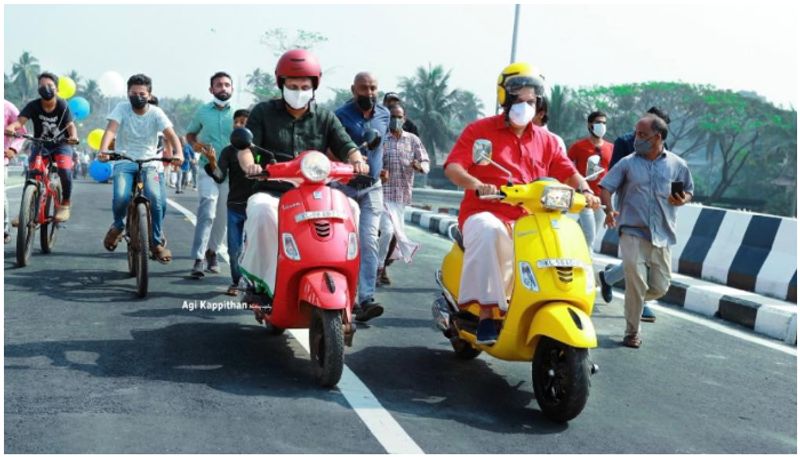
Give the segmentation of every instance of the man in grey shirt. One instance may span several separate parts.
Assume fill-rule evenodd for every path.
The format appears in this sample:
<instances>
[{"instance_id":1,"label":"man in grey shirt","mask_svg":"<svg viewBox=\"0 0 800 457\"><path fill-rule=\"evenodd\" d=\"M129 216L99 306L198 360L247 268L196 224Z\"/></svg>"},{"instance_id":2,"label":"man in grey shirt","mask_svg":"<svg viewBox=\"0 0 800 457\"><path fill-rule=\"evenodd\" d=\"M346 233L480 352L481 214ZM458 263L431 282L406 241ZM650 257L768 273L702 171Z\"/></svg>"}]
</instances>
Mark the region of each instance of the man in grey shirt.
<instances>
[{"instance_id":1,"label":"man in grey shirt","mask_svg":"<svg viewBox=\"0 0 800 457\"><path fill-rule=\"evenodd\" d=\"M637 349L641 344L640 334L640 319L644 301L660 298L669 288L671 273L670 246L676 243L676 209L690 201L693 193L693 183L691 174L685 161L663 148L668 132L666 121L649 113L636 123L634 147L636 151L618 162L601 181L601 199L606 208L606 225L610 228L619 227L621 252L626 284L625 293L625 307L626 329L623 345ZM619 212L613 210L611 197L612 193L618 193ZM682 182L683 192L672 193L672 182Z\"/></svg>"}]
</instances>

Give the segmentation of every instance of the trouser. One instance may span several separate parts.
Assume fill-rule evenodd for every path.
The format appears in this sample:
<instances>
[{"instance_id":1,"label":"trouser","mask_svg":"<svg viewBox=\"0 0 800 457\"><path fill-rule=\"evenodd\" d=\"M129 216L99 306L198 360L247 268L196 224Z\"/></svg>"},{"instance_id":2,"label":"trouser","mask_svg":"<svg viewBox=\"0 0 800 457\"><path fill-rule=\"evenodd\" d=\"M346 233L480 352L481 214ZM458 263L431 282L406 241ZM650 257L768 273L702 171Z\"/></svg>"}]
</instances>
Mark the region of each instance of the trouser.
<instances>
[{"instance_id":1,"label":"trouser","mask_svg":"<svg viewBox=\"0 0 800 457\"><path fill-rule=\"evenodd\" d=\"M180 192L185 185L184 173L183 170L179 169L177 171L176 188L176 192Z\"/></svg>"},{"instance_id":2,"label":"trouser","mask_svg":"<svg viewBox=\"0 0 800 457\"><path fill-rule=\"evenodd\" d=\"M279 247L278 232L278 212L279 198L262 192L257 192L248 199L243 230L242 244L238 267L241 274L254 284L257 292L273 297L275 288L275 281L277 270L277 259ZM359 218L359 207L351 198L350 203L357 225ZM305 254L301 251L301 255L313 255L313 253ZM373 274L373 288L375 278Z\"/></svg>"},{"instance_id":3,"label":"trouser","mask_svg":"<svg viewBox=\"0 0 800 457\"><path fill-rule=\"evenodd\" d=\"M190 167L191 171L191 177L192 187L197 190L198 182L197 184L198 174L198 170L199 168L197 163L191 163Z\"/></svg>"},{"instance_id":4,"label":"trouser","mask_svg":"<svg viewBox=\"0 0 800 457\"><path fill-rule=\"evenodd\" d=\"M227 239L230 262L230 267L232 284L237 285L241 277L241 273L239 267L239 257L241 253L244 225L247 218L246 210L228 207L227 212Z\"/></svg>"},{"instance_id":5,"label":"trouser","mask_svg":"<svg viewBox=\"0 0 800 457\"><path fill-rule=\"evenodd\" d=\"M669 246L657 247L653 245L646 239L625 233L621 233L620 238L620 247L625 280L625 303L626 335L640 333L640 320L645 300L656 300L668 292L671 276L671 254Z\"/></svg>"},{"instance_id":6,"label":"trouser","mask_svg":"<svg viewBox=\"0 0 800 457\"><path fill-rule=\"evenodd\" d=\"M113 225L120 230L124 230L127 209L133 195L133 184L137 169L137 164L128 162L121 162L114 165L113 180L113 192L112 207L114 220ZM151 238L154 245L163 243L162 234L163 210L162 205L161 174L154 168L143 168L144 194L150 202L152 225Z\"/></svg>"},{"instance_id":7,"label":"trouser","mask_svg":"<svg viewBox=\"0 0 800 457\"><path fill-rule=\"evenodd\" d=\"M203 259L207 250L217 253L221 249L226 238L227 216L227 201L229 186L227 178L223 183L218 184L205 173L198 178L199 196L199 203L197 213L197 219L191 253L194 259Z\"/></svg>"},{"instance_id":8,"label":"trouser","mask_svg":"<svg viewBox=\"0 0 800 457\"><path fill-rule=\"evenodd\" d=\"M579 214L579 223L585 237L589 249L591 253L598 230L602 227L605 219L605 214L602 208L593 209L586 207Z\"/></svg>"},{"instance_id":9,"label":"trouser","mask_svg":"<svg viewBox=\"0 0 800 457\"><path fill-rule=\"evenodd\" d=\"M357 189L337 182L331 183L331 187L339 189L356 202L360 210L359 223L359 245L361 258L358 291L358 304L374 297L378 265L383 266L383 258L379 258L378 247L378 235L383 209L383 192L380 179L373 186L362 189Z\"/></svg>"},{"instance_id":10,"label":"trouser","mask_svg":"<svg viewBox=\"0 0 800 457\"><path fill-rule=\"evenodd\" d=\"M72 189L72 177L73 159L72 161L73 152L72 148L67 145L59 145L52 148L46 148L43 146L34 146L29 157L29 164L33 163L35 159L41 152L43 148L51 154L51 160L55 161L57 165L57 172L61 182L62 192L62 200L69 201L71 197Z\"/></svg>"},{"instance_id":11,"label":"trouser","mask_svg":"<svg viewBox=\"0 0 800 457\"><path fill-rule=\"evenodd\" d=\"M412 258L419 246L419 244L412 241L405 235L404 219L405 205L399 202L384 201L384 211L381 217L380 228L380 234L378 242L379 249L378 256L380 263L380 267L387 260L387 256L393 254L392 259L402 258L407 263L411 262ZM389 251L393 237L396 239L396 247L393 253Z\"/></svg>"},{"instance_id":12,"label":"trouser","mask_svg":"<svg viewBox=\"0 0 800 457\"><path fill-rule=\"evenodd\" d=\"M504 311L508 309L507 299L512 293L514 270L513 266L514 256L513 241L511 237L511 227L489 212L482 212L469 216L463 226L464 256L461 276L458 301L460 306L465 306L475 302L484 306L497 306Z\"/></svg>"},{"instance_id":13,"label":"trouser","mask_svg":"<svg viewBox=\"0 0 800 457\"><path fill-rule=\"evenodd\" d=\"M7 197L7 189L4 189L4 234L8 234L10 229L9 224L9 205ZM8 167L4 165L5 183L9 182L8 181Z\"/></svg>"}]
</instances>

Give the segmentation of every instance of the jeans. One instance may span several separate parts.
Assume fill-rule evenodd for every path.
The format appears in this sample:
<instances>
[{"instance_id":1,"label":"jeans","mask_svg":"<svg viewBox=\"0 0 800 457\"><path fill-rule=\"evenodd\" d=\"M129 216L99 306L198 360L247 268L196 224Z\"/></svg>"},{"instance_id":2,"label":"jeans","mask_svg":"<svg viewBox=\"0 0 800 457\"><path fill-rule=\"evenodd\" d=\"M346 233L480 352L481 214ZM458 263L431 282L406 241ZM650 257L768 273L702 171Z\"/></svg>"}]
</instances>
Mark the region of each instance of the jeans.
<instances>
[{"instance_id":1,"label":"jeans","mask_svg":"<svg viewBox=\"0 0 800 457\"><path fill-rule=\"evenodd\" d=\"M605 221L605 214L601 207L595 210L589 208L584 208L579 214L579 223L585 237L589 249L591 254L596 236L599 229Z\"/></svg>"},{"instance_id":2,"label":"jeans","mask_svg":"<svg viewBox=\"0 0 800 457\"><path fill-rule=\"evenodd\" d=\"M162 216L162 221L166 217L167 207L167 190L166 183L165 174L163 171L159 173L159 178L161 198Z\"/></svg>"},{"instance_id":3,"label":"jeans","mask_svg":"<svg viewBox=\"0 0 800 457\"><path fill-rule=\"evenodd\" d=\"M383 209L383 191L379 180L374 186L359 190L355 189L337 182L331 183L331 187L339 189L349 197L356 201L360 209L359 234L359 244L361 258L358 291L358 304L373 297L376 283L378 266L383 264L383 259L379 259L378 244L378 235Z\"/></svg>"},{"instance_id":4,"label":"jeans","mask_svg":"<svg viewBox=\"0 0 800 457\"><path fill-rule=\"evenodd\" d=\"M134 178L137 172L137 164L128 162L121 162L114 165L113 180L113 194L112 207L114 219L113 226L120 230L124 229L127 210L133 194L133 186ZM163 179L159 179L161 175L155 168L143 168L144 194L150 202L152 225L151 239L153 244L161 244L163 240L162 235L162 226L164 211L162 205L162 185Z\"/></svg>"},{"instance_id":5,"label":"jeans","mask_svg":"<svg viewBox=\"0 0 800 457\"><path fill-rule=\"evenodd\" d=\"M230 261L230 267L232 282L234 285L238 284L241 277L241 273L239 267L239 256L241 252L243 237L244 224L247 218L246 211L232 208L229 207L227 211L227 235L228 249Z\"/></svg>"},{"instance_id":6,"label":"jeans","mask_svg":"<svg viewBox=\"0 0 800 457\"><path fill-rule=\"evenodd\" d=\"M52 160L56 161L58 168L58 175L61 181L62 193L62 201L69 201L72 193L72 158L73 152L72 148L67 145L59 145L52 148L46 148L43 146L34 146L29 157L29 164L32 164L34 160L40 153L43 148L49 152Z\"/></svg>"},{"instance_id":7,"label":"jeans","mask_svg":"<svg viewBox=\"0 0 800 457\"><path fill-rule=\"evenodd\" d=\"M198 177L199 203L197 213L197 223L195 228L193 244L191 250L191 254L195 260L204 259L206 250L217 252L224 246L227 224L226 218L227 210L227 200L229 189L228 180L218 185L206 172Z\"/></svg>"},{"instance_id":8,"label":"jeans","mask_svg":"<svg viewBox=\"0 0 800 457\"><path fill-rule=\"evenodd\" d=\"M190 166L192 187L196 190L198 186L198 168L199 168L197 163L192 163Z\"/></svg>"}]
</instances>

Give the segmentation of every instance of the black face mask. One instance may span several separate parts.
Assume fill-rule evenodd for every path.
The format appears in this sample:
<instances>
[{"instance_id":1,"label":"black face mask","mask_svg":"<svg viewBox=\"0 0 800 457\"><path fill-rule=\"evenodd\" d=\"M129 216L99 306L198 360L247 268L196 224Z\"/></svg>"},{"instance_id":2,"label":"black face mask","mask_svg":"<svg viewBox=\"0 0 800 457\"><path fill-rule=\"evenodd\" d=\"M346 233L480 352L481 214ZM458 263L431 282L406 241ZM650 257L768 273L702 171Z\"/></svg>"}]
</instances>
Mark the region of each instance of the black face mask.
<instances>
[{"instance_id":1,"label":"black face mask","mask_svg":"<svg viewBox=\"0 0 800 457\"><path fill-rule=\"evenodd\" d=\"M55 93L53 89L49 86L39 86L38 91L39 95L45 100L51 100L55 95Z\"/></svg>"},{"instance_id":2,"label":"black face mask","mask_svg":"<svg viewBox=\"0 0 800 457\"><path fill-rule=\"evenodd\" d=\"M370 111L374 107L376 102L376 98L362 95L358 95L356 99L357 104L362 111Z\"/></svg>"},{"instance_id":3,"label":"black face mask","mask_svg":"<svg viewBox=\"0 0 800 457\"><path fill-rule=\"evenodd\" d=\"M133 95L128 97L131 104L134 109L140 109L144 108L147 104L148 102L147 98L139 96L140 95Z\"/></svg>"}]
</instances>

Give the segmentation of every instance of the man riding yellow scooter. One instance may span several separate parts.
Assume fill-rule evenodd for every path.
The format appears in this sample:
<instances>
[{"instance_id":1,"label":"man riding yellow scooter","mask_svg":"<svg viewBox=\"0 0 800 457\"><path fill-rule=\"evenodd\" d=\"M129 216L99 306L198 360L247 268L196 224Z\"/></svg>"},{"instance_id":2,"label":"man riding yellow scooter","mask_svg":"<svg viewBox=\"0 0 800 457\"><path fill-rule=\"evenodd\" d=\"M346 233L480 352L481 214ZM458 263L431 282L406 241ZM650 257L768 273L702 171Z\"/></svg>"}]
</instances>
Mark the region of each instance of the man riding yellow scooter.
<instances>
[{"instance_id":1,"label":"man riding yellow scooter","mask_svg":"<svg viewBox=\"0 0 800 457\"><path fill-rule=\"evenodd\" d=\"M544 78L527 63L515 63L505 68L498 79L498 102L503 108L502 114L473 122L465 128L445 163L445 175L466 192L459 212L459 231L454 236L456 242L437 275L444 295L434 305L434 317L460 357L473 358L482 350L505 360L534 360L534 388L541 407L550 418L562 421L570 420L583 410L588 394L588 375L594 369L588 359L588 348L596 346L596 336L589 316L593 307L595 287L591 261L580 227L561 213L579 211L585 206L597 208L600 202L571 162L559 150L554 137L531 123L544 90Z\"/></svg>"}]
</instances>

